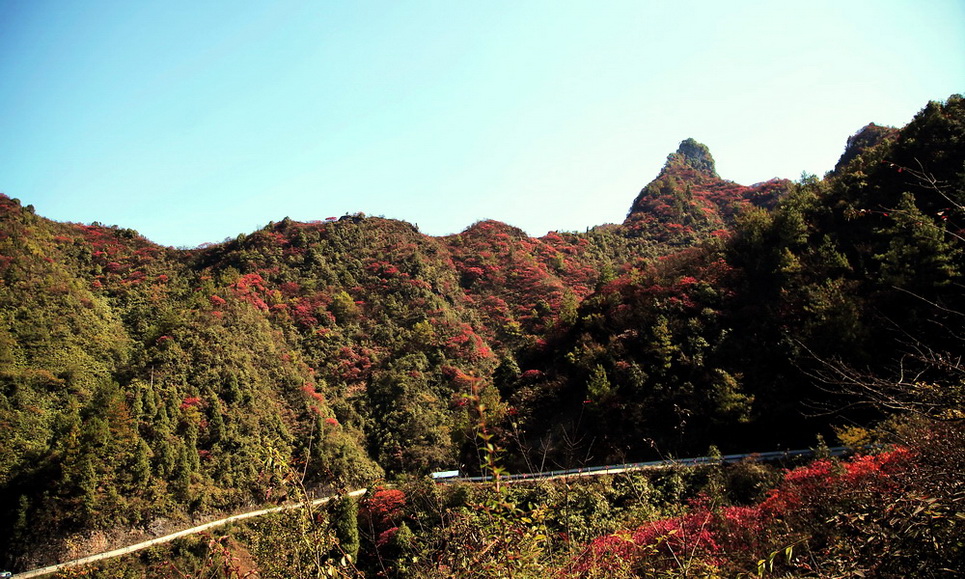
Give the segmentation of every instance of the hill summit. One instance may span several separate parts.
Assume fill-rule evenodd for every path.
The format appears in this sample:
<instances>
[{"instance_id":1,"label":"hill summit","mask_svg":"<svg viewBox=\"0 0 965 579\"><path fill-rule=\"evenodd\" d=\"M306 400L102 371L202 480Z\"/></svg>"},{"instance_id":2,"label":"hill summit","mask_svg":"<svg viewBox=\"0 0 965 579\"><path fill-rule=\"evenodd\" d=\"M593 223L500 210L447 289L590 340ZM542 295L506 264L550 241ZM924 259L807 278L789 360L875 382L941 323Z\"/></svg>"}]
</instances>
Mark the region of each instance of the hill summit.
<instances>
[{"instance_id":1,"label":"hill summit","mask_svg":"<svg viewBox=\"0 0 965 579\"><path fill-rule=\"evenodd\" d=\"M748 187L721 178L717 172L709 147L689 137L681 142L676 152L670 154L659 175L639 192L633 203L624 224L632 235L648 237L673 245L684 246L721 231L731 224L736 213L749 206L772 207L791 185L791 181L775 179Z\"/></svg>"},{"instance_id":2,"label":"hill summit","mask_svg":"<svg viewBox=\"0 0 965 579\"><path fill-rule=\"evenodd\" d=\"M715 168L715 163L708 147L691 138L688 138L681 142L676 152L669 155L664 169L664 173L675 164L682 164L692 168L705 175L715 178L719 178Z\"/></svg>"}]
</instances>

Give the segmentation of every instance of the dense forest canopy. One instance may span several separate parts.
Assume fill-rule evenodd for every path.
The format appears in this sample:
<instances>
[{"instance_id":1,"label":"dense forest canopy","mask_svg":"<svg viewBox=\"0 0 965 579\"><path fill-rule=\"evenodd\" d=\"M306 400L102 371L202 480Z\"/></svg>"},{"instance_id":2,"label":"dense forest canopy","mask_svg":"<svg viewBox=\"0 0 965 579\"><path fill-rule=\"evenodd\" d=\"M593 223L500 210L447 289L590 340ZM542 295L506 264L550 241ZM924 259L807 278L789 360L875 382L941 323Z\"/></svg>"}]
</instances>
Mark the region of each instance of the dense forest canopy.
<instances>
[{"instance_id":1,"label":"dense forest canopy","mask_svg":"<svg viewBox=\"0 0 965 579\"><path fill-rule=\"evenodd\" d=\"M705 453L712 444L725 453L807 446L843 425L867 424L899 409L954 421L962 418L962 376L949 361L962 354L963 270L965 263L965 99L929 103L904 129L869 125L851 137L837 167L826 176L742 186L719 177L708 147L688 138L633 201L625 223L532 238L508 224L483 220L448 238L425 236L409 223L357 214L330 221L302 223L286 219L222 243L188 250L161 247L122 227L49 221L11 197L0 197L0 513L0 562L16 565L55 557L78 534L285 500L293 475L309 489L343 488L451 467L475 473L486 464L478 452L479 408L485 408L485 426L509 470L526 471Z\"/></svg>"}]
</instances>

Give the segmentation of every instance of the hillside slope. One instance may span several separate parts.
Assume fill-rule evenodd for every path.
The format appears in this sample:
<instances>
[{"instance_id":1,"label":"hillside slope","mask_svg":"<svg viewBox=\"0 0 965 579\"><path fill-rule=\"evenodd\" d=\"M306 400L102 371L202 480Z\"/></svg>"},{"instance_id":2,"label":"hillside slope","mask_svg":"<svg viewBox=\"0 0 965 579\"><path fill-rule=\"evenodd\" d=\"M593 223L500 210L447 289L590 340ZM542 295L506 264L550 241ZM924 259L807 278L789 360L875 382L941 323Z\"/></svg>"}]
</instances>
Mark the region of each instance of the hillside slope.
<instances>
[{"instance_id":1,"label":"hillside slope","mask_svg":"<svg viewBox=\"0 0 965 579\"><path fill-rule=\"evenodd\" d=\"M637 197L624 224L531 238L509 225L485 220L456 235L436 239L403 222L354 214L333 222L300 223L287 219L217 245L185 251L157 246L127 228L52 222L7 197L0 197L0 513L11 525L0 527L0 564L47 563L94 530L141 526L285 499L292 482L316 490L443 468L479 469L480 427L511 469L553 468L704 452L711 443L726 451L809 444L836 422L870 420L882 409L853 411L837 386L815 379L823 363L831 361L886 377L917 354L959 354L963 262L965 107L958 96L927 106L906 128L849 148L849 158L827 178L743 186L719 178L708 149L688 138ZM954 394L956 383L931 366L923 378Z\"/></svg>"}]
</instances>

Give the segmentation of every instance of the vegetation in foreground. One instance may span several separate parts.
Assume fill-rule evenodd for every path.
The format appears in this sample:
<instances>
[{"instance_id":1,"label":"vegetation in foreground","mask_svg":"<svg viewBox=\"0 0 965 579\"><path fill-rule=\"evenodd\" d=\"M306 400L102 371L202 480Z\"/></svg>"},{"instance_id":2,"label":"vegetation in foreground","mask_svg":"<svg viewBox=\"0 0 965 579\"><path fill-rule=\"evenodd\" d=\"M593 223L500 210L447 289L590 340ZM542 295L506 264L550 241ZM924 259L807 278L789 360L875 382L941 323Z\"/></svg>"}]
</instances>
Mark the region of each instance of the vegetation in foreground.
<instances>
[{"instance_id":1,"label":"vegetation in foreground","mask_svg":"<svg viewBox=\"0 0 965 579\"><path fill-rule=\"evenodd\" d=\"M422 480L372 490L357 503L349 499L322 512L310 511L273 516L230 529L223 534L201 536L63 576L116 577L470 577L558 577L563 578L680 577L953 577L965 563L965 484L958 475L965 466L965 433L961 424L894 419L875 432L848 432L844 436L877 436L877 452L841 460L823 458L786 470L750 461L734 465L678 468L665 471L525 484L439 485ZM884 438L907 443L886 444Z\"/></svg>"}]
</instances>

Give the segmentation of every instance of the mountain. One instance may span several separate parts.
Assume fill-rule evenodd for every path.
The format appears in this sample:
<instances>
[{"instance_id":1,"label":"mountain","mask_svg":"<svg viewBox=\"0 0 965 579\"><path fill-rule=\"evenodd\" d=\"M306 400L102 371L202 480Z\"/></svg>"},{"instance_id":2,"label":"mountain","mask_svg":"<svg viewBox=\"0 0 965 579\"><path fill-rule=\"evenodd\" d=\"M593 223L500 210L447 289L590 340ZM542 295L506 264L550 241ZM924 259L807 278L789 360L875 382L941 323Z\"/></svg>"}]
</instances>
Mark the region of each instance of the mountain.
<instances>
[{"instance_id":1,"label":"mountain","mask_svg":"<svg viewBox=\"0 0 965 579\"><path fill-rule=\"evenodd\" d=\"M717 174L713 158L708 148L692 139L686 139L680 143L677 151L669 155L661 173L643 189L634 200L624 224L631 235L653 239L678 247L692 244L710 235L719 234L732 225L736 215L749 207L773 207L779 198L790 189L791 181L776 179L751 186L744 186L723 179Z\"/></svg>"},{"instance_id":2,"label":"mountain","mask_svg":"<svg viewBox=\"0 0 965 579\"><path fill-rule=\"evenodd\" d=\"M894 139L899 133L898 129L892 127L882 126L874 123L870 123L848 138L846 147L831 173L836 174L842 172L847 165L857 157L873 149L886 140Z\"/></svg>"},{"instance_id":3,"label":"mountain","mask_svg":"<svg viewBox=\"0 0 965 579\"><path fill-rule=\"evenodd\" d=\"M960 96L929 105L906 127L849 140L845 164L827 177L744 186L720 178L708 148L688 138L635 199L625 223L534 238L507 224L484 220L451 237L429 237L406 222L360 215L322 222L281 221L219 244L184 251L158 246L128 228L53 222L9 197L0 196L0 517L0 564L22 568L89 549L93 534L155 526L287 499L300 488L318 492L456 467L472 472L483 468L481 435L509 469L564 467L705 452L711 444L725 452L808 445L840 423L867 424L889 411L873 398L854 410L855 390L816 379L826 368L860 368L881 380L918 364L932 408L947 409L961 387L931 360L956 360L963 265L965 106Z\"/></svg>"}]
</instances>

